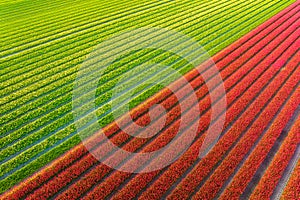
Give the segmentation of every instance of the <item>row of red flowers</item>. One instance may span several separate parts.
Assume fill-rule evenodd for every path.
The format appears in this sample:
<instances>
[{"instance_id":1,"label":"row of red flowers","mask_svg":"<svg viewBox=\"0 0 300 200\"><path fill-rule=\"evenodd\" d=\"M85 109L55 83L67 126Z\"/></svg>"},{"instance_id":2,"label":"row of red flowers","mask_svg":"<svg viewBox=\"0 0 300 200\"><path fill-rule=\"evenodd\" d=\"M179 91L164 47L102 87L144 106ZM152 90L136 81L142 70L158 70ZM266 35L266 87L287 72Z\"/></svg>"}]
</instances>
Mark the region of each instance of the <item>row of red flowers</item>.
<instances>
[{"instance_id":1,"label":"row of red flowers","mask_svg":"<svg viewBox=\"0 0 300 200\"><path fill-rule=\"evenodd\" d=\"M299 93L297 93L290 98L284 108L280 112L270 127L266 132L261 140L257 145L253 151L249 156L241 168L234 177L220 198L223 199L227 199L230 197L234 198L238 198L244 191L247 185L251 180L253 176L269 152L282 131L291 117L291 116L297 107L299 103ZM294 59L290 61L289 71L295 67L299 61L297 57L294 57Z\"/></svg>"},{"instance_id":2,"label":"row of red flowers","mask_svg":"<svg viewBox=\"0 0 300 200\"><path fill-rule=\"evenodd\" d=\"M298 159L298 162L287 184L287 185L284 190L282 194L282 199L299 199L300 197L300 162ZM298 123L297 126L298 126L298 130L296 129L298 132L295 133L299 133L300 129L299 131L300 124ZM300 122L300 118L298 118L298 122L299 122Z\"/></svg>"},{"instance_id":3,"label":"row of red flowers","mask_svg":"<svg viewBox=\"0 0 300 200\"><path fill-rule=\"evenodd\" d=\"M266 132L264 137L253 151L240 170L239 170L221 196L220 199L237 198L243 193L247 185L251 180L254 174L259 167L274 144L277 138L285 126L291 115L295 109L295 99L293 95L285 107L280 113L279 115L272 124L269 130Z\"/></svg>"},{"instance_id":4,"label":"row of red flowers","mask_svg":"<svg viewBox=\"0 0 300 200\"><path fill-rule=\"evenodd\" d=\"M283 174L284 171L290 162L291 159L296 150L297 146L300 142L300 118L298 115L298 121L296 121L294 125L291 129L276 155L267 169L251 196L251 199L269 199L273 193L274 190ZM286 187L292 187L289 193L289 199L299 199L299 195L300 193L299 188L289 185ZM294 99L297 108L300 103L300 89L298 88L297 92L298 92ZM296 177L292 177L292 181ZM299 78L300 73L299 71L298 76ZM298 192L298 197L296 196ZM298 59L298 63L300 62ZM299 177L299 172L298 175ZM299 181L298 184L299 186Z\"/></svg>"},{"instance_id":5,"label":"row of red flowers","mask_svg":"<svg viewBox=\"0 0 300 200\"><path fill-rule=\"evenodd\" d=\"M271 121L274 116L283 104L284 102L295 86L297 81L296 74L292 74L295 75L292 77L294 85L285 84L286 87L281 90L270 103L266 109L262 113L254 122L239 142L231 151L227 157L223 160L221 164L216 170L213 174L205 183L201 189L196 194L195 198L207 198L209 199L214 198L225 182L232 174L248 152L251 148L260 135ZM279 77L272 82L272 89L265 92L260 96L263 100L254 105L260 107L267 103L269 99L273 94L281 85L284 81L291 73L283 73L281 77ZM239 186L234 187L234 191L241 189L242 185L237 185ZM252 163L248 164L247 168L252 167ZM238 180L242 181L245 180L244 177ZM232 193L230 193L230 198L233 198ZM295 65L290 68L294 68L297 66ZM235 196L239 197L238 192Z\"/></svg>"}]
</instances>

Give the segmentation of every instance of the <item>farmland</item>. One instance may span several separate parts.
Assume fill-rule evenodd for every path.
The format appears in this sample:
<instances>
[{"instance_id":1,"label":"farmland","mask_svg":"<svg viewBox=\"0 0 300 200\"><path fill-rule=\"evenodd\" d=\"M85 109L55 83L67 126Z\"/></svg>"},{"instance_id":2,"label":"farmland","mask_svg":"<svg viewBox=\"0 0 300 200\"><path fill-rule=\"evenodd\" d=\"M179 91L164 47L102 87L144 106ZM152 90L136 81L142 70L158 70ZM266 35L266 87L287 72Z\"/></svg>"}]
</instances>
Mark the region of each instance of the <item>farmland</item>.
<instances>
[{"instance_id":1,"label":"farmland","mask_svg":"<svg viewBox=\"0 0 300 200\"><path fill-rule=\"evenodd\" d=\"M265 199L279 195L287 199L299 196L299 147L300 61L299 48L300 2L288 0L228 1L143 1L103 1L97 0L79 1L19 0L1 2L0 49L1 87L0 120L0 187L1 199L46 199L50 198L67 199L102 199L106 198L119 199L139 198L144 199L187 199L192 197L196 199L235 199L240 198ZM210 62L205 62L207 57L200 58L195 49L189 47L189 42L178 42L176 36L163 31L142 31L139 43L153 42L143 38L154 38L160 49L147 48L139 49L119 57L107 68L99 79L94 101L97 121L110 141L129 152L147 153L159 150L174 139L180 126L186 131L194 124L199 124L194 142L180 157L169 166L151 172L135 174L114 169L98 161L81 141L75 123L83 124L82 133L94 130L91 122L92 112L84 113L79 120L73 114L74 83L81 66L97 45L124 31L142 30L149 26L179 32L193 39L202 46L215 63L223 82L218 80ZM147 138L132 137L119 127L120 123L129 129L134 127L132 122L123 117L126 103L130 106L130 115L138 125L147 126L150 122L148 111L154 104L160 104L167 110L165 126L157 135ZM216 126L226 111L226 116L220 139L206 156L198 158L199 150L211 126ZM86 140L94 152L100 151L105 160L114 160L118 152L106 147L100 132L96 132ZM190 103L192 95L188 90L183 78L191 85L198 102L190 107L200 109L201 114L200 121L196 120L189 109L182 109L178 102ZM216 98L211 97L210 83L214 84L213 91L218 91L223 85L226 93L227 110L218 110L214 116L212 107L219 104L223 94L216 92ZM113 96L113 88L119 84L124 91L117 99L121 103L117 107L119 121L115 121L110 103ZM143 163L135 163L133 157L115 161L118 166L129 166L133 168L144 168L155 161L148 159ZM104 54L122 46L129 48L130 42L120 40L116 43L105 43ZM183 57L171 52L180 52L187 57L200 61L197 69ZM172 84L180 94L180 98L167 88L161 86ZM93 94L84 83L79 89L87 95ZM163 112L156 111L154 121L158 123L163 117ZM148 80L157 83L156 85L142 84ZM163 69L151 62L169 66ZM189 119L188 123L181 124L183 117ZM87 68L88 75L98 73ZM175 139L184 141L184 133ZM183 76L179 79L171 68ZM129 75L128 80L121 79L124 74ZM161 49L173 50L168 52Z\"/></svg>"}]
</instances>

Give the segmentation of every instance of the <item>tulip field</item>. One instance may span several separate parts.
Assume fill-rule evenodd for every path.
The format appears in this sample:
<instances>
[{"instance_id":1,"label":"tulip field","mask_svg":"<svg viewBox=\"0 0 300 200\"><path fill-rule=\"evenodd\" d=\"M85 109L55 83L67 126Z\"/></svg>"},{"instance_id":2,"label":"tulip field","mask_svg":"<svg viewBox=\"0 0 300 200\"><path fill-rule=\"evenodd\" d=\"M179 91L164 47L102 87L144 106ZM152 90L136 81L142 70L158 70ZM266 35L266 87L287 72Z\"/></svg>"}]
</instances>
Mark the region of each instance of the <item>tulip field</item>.
<instances>
[{"instance_id":1,"label":"tulip field","mask_svg":"<svg viewBox=\"0 0 300 200\"><path fill-rule=\"evenodd\" d=\"M300 1L290 0L210 0L199 1L183 0L133 0L129 1L73 0L2 0L0 4L1 25L0 30L0 113L0 199L191 199L300 199L300 12ZM104 43L103 55L121 47L130 49L130 37L117 42L105 43L110 38L123 32L138 30L142 36L133 44L149 44L154 41L161 49L148 48L135 50L120 56L105 69L97 84L94 100L87 99L87 103L93 102L96 110L83 113L79 120L74 115L74 89L79 71L98 44ZM198 125L191 145L172 163L160 169L141 173L132 173L113 168L97 159L90 150L100 153L104 160L111 160L119 167L128 166L135 170L154 165L157 160L150 158L143 163L136 163L137 154L159 151L170 142L184 142L185 133L194 125ZM212 128L223 122L221 116L225 116L219 139L203 157L199 157L199 151ZM197 50L182 39L179 43L177 37L164 30L172 30L185 35L203 47L213 62L209 62L206 57L202 59ZM152 137L134 137L125 131L135 129L135 124L145 127L144 132L155 130L154 126L165 119L164 126ZM103 134L114 144L125 151L137 153L122 159L116 159L119 152L107 147ZM150 108L158 104L165 109L166 113L156 109L154 117L149 115ZM91 120L94 113L103 132L96 131ZM115 98L120 102L117 106L118 116L114 117L111 103ZM88 82L79 87L87 96L94 93L87 86ZM132 122L124 117L127 111L122 112L127 102ZM192 115L191 109L200 109L200 120ZM123 89L120 96L115 97L113 91L116 86ZM84 143L79 133L92 131L93 135L87 135ZM97 72L84 67L88 75L97 76ZM192 58L199 61L198 66L193 66L187 58ZM149 30L138 28L159 27L162 31ZM221 109L221 99L226 99L226 107ZM181 103L189 103L189 108L181 107ZM148 81L155 81L156 85L144 84ZM164 84L176 89L176 94L168 88ZM197 102L192 104L192 97L196 97ZM187 90L189 84L192 88L192 93ZM154 62L169 66L164 68ZM174 70L180 73L181 77L175 75ZM77 124L82 124L82 129L77 128ZM220 92L223 86L226 94ZM176 134L182 128L183 134ZM219 73L212 70L214 65ZM173 52L182 52L178 56ZM126 73L127 79L121 79ZM164 154L166 159L171 155Z\"/></svg>"}]
</instances>

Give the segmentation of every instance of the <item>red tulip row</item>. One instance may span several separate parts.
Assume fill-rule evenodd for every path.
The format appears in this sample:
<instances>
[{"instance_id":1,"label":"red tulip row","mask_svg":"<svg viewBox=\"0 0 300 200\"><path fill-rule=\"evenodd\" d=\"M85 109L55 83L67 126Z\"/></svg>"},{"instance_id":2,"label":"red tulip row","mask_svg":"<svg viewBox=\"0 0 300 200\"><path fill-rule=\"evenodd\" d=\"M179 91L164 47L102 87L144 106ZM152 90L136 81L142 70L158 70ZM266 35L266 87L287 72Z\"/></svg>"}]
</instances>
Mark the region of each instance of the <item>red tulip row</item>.
<instances>
[{"instance_id":1,"label":"red tulip row","mask_svg":"<svg viewBox=\"0 0 300 200\"><path fill-rule=\"evenodd\" d=\"M292 157L295 152L297 147L300 143L300 118L298 115L298 119L288 134L282 145L269 166L258 184L251 195L251 199L269 199L278 183L284 171L288 165ZM298 181L298 188L293 186L293 191L288 194L295 197L290 199L299 199L300 190ZM300 88L297 89L298 94L294 100L298 106L300 103ZM298 198L295 196L296 193L298 193ZM298 78L300 75L300 73L298 73ZM299 77L298 80L299 82Z\"/></svg>"},{"instance_id":2,"label":"red tulip row","mask_svg":"<svg viewBox=\"0 0 300 200\"><path fill-rule=\"evenodd\" d=\"M300 197L300 160L298 160L298 162L287 184L287 185L284 190L282 194L282 199L299 199ZM300 120L298 117L298 134L300 130L299 129L300 123L299 125Z\"/></svg>"},{"instance_id":3,"label":"red tulip row","mask_svg":"<svg viewBox=\"0 0 300 200\"><path fill-rule=\"evenodd\" d=\"M238 143L231 151L228 156L224 159L219 167L215 171L212 175L205 183L201 189L196 193L195 198L204 199L211 199L215 197L222 186L225 182L232 174L241 161L251 148L260 135L268 125L277 112L280 108L297 83L297 72L291 77L293 84L289 85L287 84L292 82L287 82L286 87L282 89L270 103L266 109L262 113L255 121L248 130ZM274 80L272 90L266 91L260 96L263 100L257 103L255 106L266 103L273 94L277 89L290 74L290 72L281 74L283 75ZM241 184L233 189L238 190L243 186ZM299 94L296 94L293 99L294 101L297 96L299 99ZM249 163L248 168L252 167L252 163ZM297 64L294 63L292 69L296 67ZM243 182L244 177L238 180ZM260 147L265 149L265 146ZM256 148L260 149L259 147ZM229 197L232 198L232 196Z\"/></svg>"},{"instance_id":4,"label":"red tulip row","mask_svg":"<svg viewBox=\"0 0 300 200\"><path fill-rule=\"evenodd\" d=\"M232 134L227 134L219 141L224 141L227 137L227 141L222 145L224 146L218 147L218 143L214 149L216 150L208 154L198 165L195 170L188 175L180 184L175 190L171 196L171 198L187 198L190 193L191 193L198 184L209 172L217 162L221 159L222 155L224 155L226 151L237 137L237 135L234 136L233 134L237 134L247 127L247 126L255 116L255 115L260 109L260 104L252 104L251 108L247 109L234 125L231 128L229 132ZM228 117L229 121L233 120L237 113L243 111L244 105L249 103L251 99L255 98L256 95L274 74L271 72L275 69L269 68L269 73L257 80L253 86L242 96L238 100L227 112ZM161 182L162 178L160 178L144 192L142 196L146 198L152 195L155 195L155 198L160 197L158 188L166 188L170 187L175 180L162 181ZM247 82L251 82L251 74L248 74L244 83L237 85L234 89L239 90L238 86L246 84ZM177 171L175 176L179 176L185 171ZM263 68L263 66L270 66L263 64L258 66L259 69ZM260 102L265 102L264 99L260 98ZM167 172L166 175L162 175L161 177L165 176L169 178ZM274 59L277 55L272 53ZM280 80L277 84L278 88L279 87ZM228 96L230 99L230 92ZM234 94L235 91L231 92ZM279 68L277 66L277 71Z\"/></svg>"},{"instance_id":5,"label":"red tulip row","mask_svg":"<svg viewBox=\"0 0 300 200\"><path fill-rule=\"evenodd\" d=\"M238 198L242 194L255 173L267 155L284 128L291 117L291 116L296 109L299 103L300 95L297 91L296 94L290 98L288 102L285 106L280 112L274 121L261 140L245 162L242 167L233 178L229 185L225 190L219 199Z\"/></svg>"},{"instance_id":6,"label":"red tulip row","mask_svg":"<svg viewBox=\"0 0 300 200\"><path fill-rule=\"evenodd\" d=\"M59 185L51 184L45 184L49 186L53 185L53 193L48 186L46 190L51 195L55 193L54 191L58 191L62 186L67 184L74 178L96 163L96 160L89 154L85 155L87 151L84 146L80 144L52 163L19 185L14 188L4 195L4 198L11 199L18 199L23 197L31 191L37 188L49 179L54 183L59 183ZM214 58L215 62L217 62L219 67L222 69L232 60L238 57L241 53L247 49L249 45L241 45L246 42L254 44L264 36L267 31L274 29L275 25L272 23L277 20L284 21L293 15L292 12L288 12L296 7L299 4L294 4L287 9L269 20L258 28L251 32L245 37L242 38L237 42L231 45L223 51L217 54ZM145 103L135 109L131 112L131 116L135 119L141 116L152 105L161 101L167 96L167 97L171 95L170 91L166 89L151 98ZM107 127L105 132L109 136L120 130L119 127L114 123ZM129 137L124 134L119 134L115 136L115 142L120 141L121 143ZM197 76L198 76L196 69L185 76L187 80L191 80ZM52 177L66 167L70 167L67 170L63 171L59 178L52 179ZM174 96L170 96L170 100L170 104L166 103L165 107L169 108L173 106ZM235 68L233 68L222 73L222 77L227 77ZM147 121L147 116L138 119L142 123ZM96 136L91 140L95 146L99 141L95 140ZM174 111L175 115L170 115L169 122L176 116L176 112ZM110 169L108 168L103 170L103 177ZM198 78L191 84L196 87ZM202 96L207 92L202 89ZM182 85L178 84L179 80L175 83L182 88ZM83 160L75 161L84 156ZM122 124L129 123L122 120ZM143 143L146 141L142 140L138 143ZM77 164L72 165L73 161ZM80 187L77 182L76 186ZM84 185L80 186L84 188ZM230 54L230 56L226 55Z\"/></svg>"}]
</instances>

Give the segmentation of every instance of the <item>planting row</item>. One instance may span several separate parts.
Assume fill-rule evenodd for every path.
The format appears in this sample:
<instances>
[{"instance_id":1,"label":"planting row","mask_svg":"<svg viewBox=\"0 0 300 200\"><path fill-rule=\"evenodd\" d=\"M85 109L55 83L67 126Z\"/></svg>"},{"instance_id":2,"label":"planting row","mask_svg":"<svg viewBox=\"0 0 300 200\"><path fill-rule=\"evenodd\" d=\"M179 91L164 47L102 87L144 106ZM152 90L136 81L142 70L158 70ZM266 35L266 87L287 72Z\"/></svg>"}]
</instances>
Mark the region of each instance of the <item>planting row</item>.
<instances>
[{"instance_id":1,"label":"planting row","mask_svg":"<svg viewBox=\"0 0 300 200\"><path fill-rule=\"evenodd\" d=\"M292 164L291 161L292 156L296 153L297 146L299 146L300 140L300 134L299 136L300 130L299 121L296 121L294 125L290 131L287 136L271 163L268 167L263 176L251 195L251 199L264 198L270 198L274 190L283 174L284 170L287 168L288 164ZM298 86L297 91L298 92L295 99L296 106L300 104L300 91ZM296 187L294 190L294 195L300 189ZM299 71L298 76L300 75ZM299 59L298 62L299 64Z\"/></svg>"},{"instance_id":2,"label":"planting row","mask_svg":"<svg viewBox=\"0 0 300 200\"><path fill-rule=\"evenodd\" d=\"M298 162L287 184L287 185L284 190L282 195L282 199L298 199L300 198L299 193L300 195L300 184L299 186L300 180L300 161L298 161ZM298 131L299 133L299 129L298 127ZM299 122L299 117L298 120ZM299 123L298 126L299 128Z\"/></svg>"},{"instance_id":3,"label":"planting row","mask_svg":"<svg viewBox=\"0 0 300 200\"><path fill-rule=\"evenodd\" d=\"M282 132L282 131L289 120L292 114L296 109L299 103L297 99L297 93L288 100L288 102L280 112L264 135L251 154L247 159L241 168L233 178L229 185L226 188L224 192L219 199L238 198L243 193L247 185L251 180L253 176L271 149L274 144L276 140ZM284 161L287 162L288 160Z\"/></svg>"}]
</instances>

